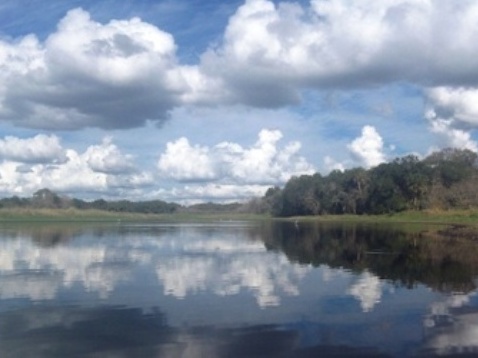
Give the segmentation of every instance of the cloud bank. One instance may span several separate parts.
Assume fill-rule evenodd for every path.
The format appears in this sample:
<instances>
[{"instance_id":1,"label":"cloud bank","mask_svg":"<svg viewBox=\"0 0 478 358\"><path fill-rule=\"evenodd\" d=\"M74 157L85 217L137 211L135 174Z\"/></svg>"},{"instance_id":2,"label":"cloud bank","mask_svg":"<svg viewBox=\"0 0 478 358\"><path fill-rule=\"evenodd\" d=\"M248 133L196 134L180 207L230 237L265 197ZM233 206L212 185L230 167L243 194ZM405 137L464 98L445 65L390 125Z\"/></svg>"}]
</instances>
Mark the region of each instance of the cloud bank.
<instances>
[{"instance_id":1,"label":"cloud bank","mask_svg":"<svg viewBox=\"0 0 478 358\"><path fill-rule=\"evenodd\" d=\"M201 55L199 63L192 65L181 64L177 57L177 47L173 35L137 18L100 23L92 19L89 13L81 9L71 10L59 23L56 30L42 42L33 34L19 39L0 41L1 86L0 91L0 118L20 126L47 129L79 129L87 127L112 128L129 128L141 126L147 121L164 122L173 108L190 105L224 105L236 103L254 107L279 107L298 103L304 89L351 88L384 85L394 82L408 82L427 87L449 86L452 90L460 86L474 89L478 83L478 45L475 40L478 34L478 5L472 0L453 1L391 0L369 3L357 0L311 1L308 6L283 2L276 4L266 0L247 0L230 18L220 42ZM459 115L460 120L476 126L475 120Z\"/></svg>"},{"instance_id":2,"label":"cloud bank","mask_svg":"<svg viewBox=\"0 0 478 358\"><path fill-rule=\"evenodd\" d=\"M249 148L244 148L237 143L221 142L212 148L195 145L190 145L188 140L184 137L167 144L166 152L160 156L158 165L161 175L180 181L198 181L216 179L222 179L226 181L235 183L240 182L247 184L284 184L292 175L310 174L314 172L314 167L298 154L301 147L300 142L290 142L283 148L278 147L278 143L282 136L281 131L264 129L259 133L257 142Z\"/></svg>"},{"instance_id":3,"label":"cloud bank","mask_svg":"<svg viewBox=\"0 0 478 358\"><path fill-rule=\"evenodd\" d=\"M259 133L256 143L249 147L245 147L233 142L222 142L213 147L191 145L186 137L167 143L163 153L158 156L156 169L153 164L145 169L136 167L134 156L121 150L114 142L113 137L105 137L101 143L88 146L83 152L63 147L55 135L38 135L34 137L22 139L11 136L0 139L0 192L5 194L30 195L35 191L45 187L64 193L89 193L93 196L109 196L111 192L134 199L143 198L147 192L156 191L153 197L175 200L197 200L201 198L208 198L212 200L224 200L247 199L258 196L262 196L269 186L284 184L292 175L311 174L316 169L299 154L301 143L293 141L281 146L279 142L282 137L281 131L264 129ZM154 182L168 180L173 183L169 188L152 189ZM174 186L187 184L181 187Z\"/></svg>"}]
</instances>

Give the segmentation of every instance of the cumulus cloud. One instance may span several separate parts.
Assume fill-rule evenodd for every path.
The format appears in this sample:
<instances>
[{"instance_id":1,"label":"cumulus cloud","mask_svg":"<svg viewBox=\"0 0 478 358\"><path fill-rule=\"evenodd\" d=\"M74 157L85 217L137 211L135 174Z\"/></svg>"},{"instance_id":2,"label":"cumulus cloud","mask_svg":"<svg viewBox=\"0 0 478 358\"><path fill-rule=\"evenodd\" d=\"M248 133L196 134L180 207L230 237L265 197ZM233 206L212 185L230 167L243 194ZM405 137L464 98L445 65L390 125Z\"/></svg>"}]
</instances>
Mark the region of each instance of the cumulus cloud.
<instances>
[{"instance_id":1,"label":"cumulus cloud","mask_svg":"<svg viewBox=\"0 0 478 358\"><path fill-rule=\"evenodd\" d=\"M468 149L473 151L478 152L478 145L476 141L472 139L470 132L465 130L461 129L454 128L454 124L453 120L449 120L438 117L434 114L429 112L428 117L430 124L431 131L440 135L444 141L444 146L464 149Z\"/></svg>"},{"instance_id":2,"label":"cumulus cloud","mask_svg":"<svg viewBox=\"0 0 478 358\"><path fill-rule=\"evenodd\" d=\"M39 134L35 136L36 137L23 139L11 136L8 136L3 139L0 139L0 158L15 161L26 163L60 163L66 160L65 152L61 146L59 138L54 135L49 135Z\"/></svg>"},{"instance_id":3,"label":"cumulus cloud","mask_svg":"<svg viewBox=\"0 0 478 358\"><path fill-rule=\"evenodd\" d=\"M373 126L366 125L362 130L361 136L354 140L347 146L352 156L363 165L368 168L379 165L380 163L385 162L386 158L383 149L383 139Z\"/></svg>"},{"instance_id":4,"label":"cumulus cloud","mask_svg":"<svg viewBox=\"0 0 478 358\"><path fill-rule=\"evenodd\" d=\"M209 148L198 146L200 145L191 146L187 138L183 137L175 141L167 143L166 152L161 155L158 164L158 168L163 175L180 181L213 179L216 175L212 158L210 157Z\"/></svg>"},{"instance_id":5,"label":"cumulus cloud","mask_svg":"<svg viewBox=\"0 0 478 358\"><path fill-rule=\"evenodd\" d=\"M293 175L309 174L314 172L314 168L299 154L301 144L293 141L281 146L279 142L283 136L278 130L262 130L259 134L256 143L247 148L235 143L223 142L211 147L190 144L185 137L167 144L165 152L161 155L157 163L159 169L156 174L145 169L136 168L133 156L124 152L116 145L111 137L105 137L100 144L92 144L82 151L62 147L57 137L41 135L24 139L10 136L0 140L0 152L3 157L0 163L0 192L10 195L30 195L35 191L45 187L52 190L73 195L80 193L85 197L92 195L115 196L119 195L130 198L144 197L146 190L151 196L173 201L194 202L205 200L233 201L262 196L270 185L283 184ZM181 187L163 187L159 189L151 186L159 179L170 179L179 183Z\"/></svg>"},{"instance_id":6,"label":"cumulus cloud","mask_svg":"<svg viewBox=\"0 0 478 358\"><path fill-rule=\"evenodd\" d=\"M241 102L261 106L273 106L296 103L299 97L301 88L350 87L404 81L421 84L478 84L478 67L474 59L478 54L478 45L473 39L477 36L478 6L473 0L462 1L458 7L454 1L433 2L418 0L383 1L368 3L358 0L336 0L324 1L312 0L309 7L303 7L295 3L275 3L265 0L247 0L230 19L226 29L222 45L211 50L203 56L202 63L205 73L222 76ZM453 32L447 31L452 26Z\"/></svg>"},{"instance_id":7,"label":"cumulus cloud","mask_svg":"<svg viewBox=\"0 0 478 358\"><path fill-rule=\"evenodd\" d=\"M291 142L281 149L278 144L283 135L280 131L264 129L259 133L257 142L249 148L245 148L236 143L222 142L211 148L197 145L192 146L186 138L181 138L176 141L167 144L166 152L161 155L158 165L161 175L180 181L201 181L207 179L221 180L226 184L234 183L251 184L277 184L286 182L292 175L309 174L313 172L313 168L299 153L301 146L299 142Z\"/></svg>"},{"instance_id":8,"label":"cumulus cloud","mask_svg":"<svg viewBox=\"0 0 478 358\"><path fill-rule=\"evenodd\" d=\"M471 131L478 127L478 89L474 88L456 87L436 87L426 90L427 106L425 117L429 121L431 131L440 135L443 139L446 146L468 149L477 152L478 150L478 144L472 138Z\"/></svg>"},{"instance_id":9,"label":"cumulus cloud","mask_svg":"<svg viewBox=\"0 0 478 358\"><path fill-rule=\"evenodd\" d=\"M230 18L220 44L209 48L197 64L182 65L176 56L177 46L172 35L138 18L100 23L92 19L89 13L81 9L70 10L54 31L42 42L33 34L14 41L0 40L0 118L22 126L55 129L77 129L91 126L105 128L129 128L143 125L148 120L163 122L171 109L183 105L239 103L258 107L275 107L297 103L304 88L355 87L406 81L419 84L476 86L478 82L478 66L474 59L478 54L477 34L478 6L474 0L462 0L458 7L455 1L391 0L369 3L358 0L312 0L307 7L293 2L276 3L266 0L247 0Z\"/></svg>"},{"instance_id":10,"label":"cumulus cloud","mask_svg":"<svg viewBox=\"0 0 478 358\"><path fill-rule=\"evenodd\" d=\"M118 148L112 141L112 137L105 137L101 145L93 145L88 148L84 156L90 168L96 172L118 174L130 172L134 170L132 162L133 157L130 155L123 155Z\"/></svg>"},{"instance_id":11,"label":"cumulus cloud","mask_svg":"<svg viewBox=\"0 0 478 358\"><path fill-rule=\"evenodd\" d=\"M0 66L2 70L0 92L0 118L11 121L18 125L40 128L61 129L77 129L90 126L105 128L129 128L142 125L147 120L164 121L167 117L168 111L182 102L205 100L201 93L203 86L209 91L216 87L200 74L195 66L181 66L177 63L175 42L171 35L137 18L126 20L113 20L103 25L91 19L89 13L81 9L70 10L59 23L56 32L52 33L43 43L32 34L14 43L0 41Z\"/></svg>"},{"instance_id":12,"label":"cumulus cloud","mask_svg":"<svg viewBox=\"0 0 478 358\"><path fill-rule=\"evenodd\" d=\"M429 109L434 112L434 116L446 119L451 119L461 125L471 127L478 127L478 88L460 87L435 87L433 88L429 88L426 92Z\"/></svg>"},{"instance_id":13,"label":"cumulus cloud","mask_svg":"<svg viewBox=\"0 0 478 358\"><path fill-rule=\"evenodd\" d=\"M7 137L0 141L0 151L3 155L4 162L0 162L0 191L7 194L30 195L35 191L45 187L62 192L74 192L78 191L108 194L115 190L128 189L126 193L130 195L135 192L140 192L143 187L150 185L153 181L153 177L150 173L137 170L132 164L132 156L128 154L123 154L110 138L105 138L100 145L91 145L82 154L72 149L65 149L60 145L57 137L51 136L38 135L32 138L22 139L15 137Z\"/></svg>"}]
</instances>

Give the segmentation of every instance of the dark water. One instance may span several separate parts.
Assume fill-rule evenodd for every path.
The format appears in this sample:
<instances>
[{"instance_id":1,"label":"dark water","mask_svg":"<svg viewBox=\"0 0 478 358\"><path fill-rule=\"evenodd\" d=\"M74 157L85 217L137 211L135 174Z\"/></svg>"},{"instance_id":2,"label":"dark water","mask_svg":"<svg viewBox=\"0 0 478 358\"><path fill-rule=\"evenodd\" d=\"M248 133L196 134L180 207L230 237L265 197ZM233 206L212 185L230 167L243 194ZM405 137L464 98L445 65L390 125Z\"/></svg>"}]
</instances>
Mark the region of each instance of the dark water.
<instances>
[{"instance_id":1,"label":"dark water","mask_svg":"<svg viewBox=\"0 0 478 358\"><path fill-rule=\"evenodd\" d=\"M410 227L276 223L219 222L210 224L188 224L85 226L65 225L0 226L0 357L294 357L359 356L366 357L451 355L478 356L478 299L476 290L478 269L478 243L465 239L427 234L425 228L410 233Z\"/></svg>"}]
</instances>

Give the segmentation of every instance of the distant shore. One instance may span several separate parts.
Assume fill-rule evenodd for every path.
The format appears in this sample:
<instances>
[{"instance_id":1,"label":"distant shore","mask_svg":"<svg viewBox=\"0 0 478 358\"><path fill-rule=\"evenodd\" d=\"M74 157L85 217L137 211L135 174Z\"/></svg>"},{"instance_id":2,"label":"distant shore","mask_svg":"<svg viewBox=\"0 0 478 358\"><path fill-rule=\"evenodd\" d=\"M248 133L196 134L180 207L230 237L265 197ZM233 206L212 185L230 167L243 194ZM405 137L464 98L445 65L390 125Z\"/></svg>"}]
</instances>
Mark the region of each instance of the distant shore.
<instances>
[{"instance_id":1,"label":"distant shore","mask_svg":"<svg viewBox=\"0 0 478 358\"><path fill-rule=\"evenodd\" d=\"M0 222L44 221L53 222L73 221L78 222L115 222L119 221L132 222L144 221L151 222L177 222L229 220L247 220L251 221L266 220L272 220L300 222L327 222L404 223L460 224L465 225L478 225L478 209L470 210L426 211L408 211L386 215L337 215L303 216L280 218L273 218L266 214L260 214L233 212L180 212L168 214L147 214L123 212L114 212L91 209L84 210L71 208L66 209L24 208L7 209L3 208L0 212Z\"/></svg>"}]
</instances>

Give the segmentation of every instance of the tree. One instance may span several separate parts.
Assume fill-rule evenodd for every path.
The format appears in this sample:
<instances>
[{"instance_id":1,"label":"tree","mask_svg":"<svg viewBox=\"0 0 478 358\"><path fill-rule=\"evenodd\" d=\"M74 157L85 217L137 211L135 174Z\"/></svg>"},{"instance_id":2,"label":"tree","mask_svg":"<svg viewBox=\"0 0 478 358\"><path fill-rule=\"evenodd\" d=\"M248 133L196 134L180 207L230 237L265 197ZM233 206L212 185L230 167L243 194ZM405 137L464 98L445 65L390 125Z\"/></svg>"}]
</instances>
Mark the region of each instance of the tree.
<instances>
[{"instance_id":1,"label":"tree","mask_svg":"<svg viewBox=\"0 0 478 358\"><path fill-rule=\"evenodd\" d=\"M308 215L314 215L318 213L320 206L315 194L315 188L314 184L315 180L314 176L307 175L303 175L299 177L292 177L287 183L282 192L282 209L279 216Z\"/></svg>"},{"instance_id":2,"label":"tree","mask_svg":"<svg viewBox=\"0 0 478 358\"><path fill-rule=\"evenodd\" d=\"M39 190L33 194L32 201L32 206L40 208L58 208L62 207L62 198L52 191L46 188Z\"/></svg>"},{"instance_id":3,"label":"tree","mask_svg":"<svg viewBox=\"0 0 478 358\"><path fill-rule=\"evenodd\" d=\"M477 158L477 154L467 149L446 148L440 151L433 153L424 160L425 164L429 166L434 171L435 180L440 180L443 185L448 188L452 185L471 176L476 169Z\"/></svg>"}]
</instances>

